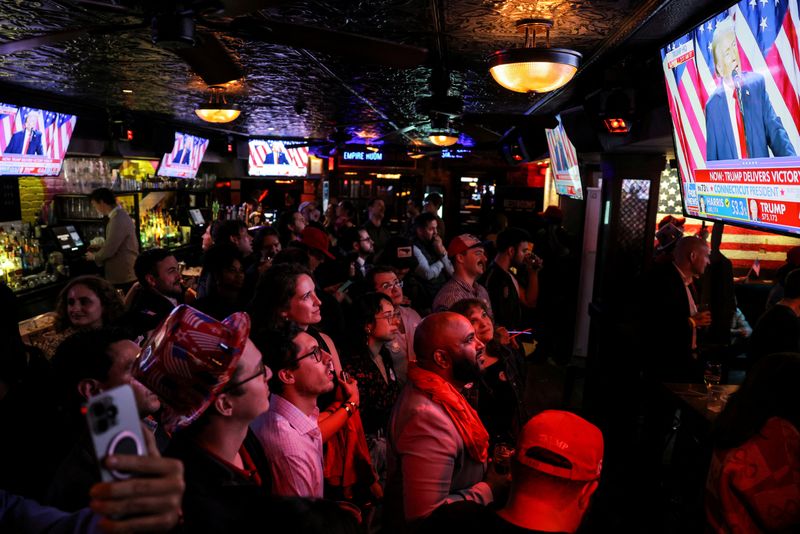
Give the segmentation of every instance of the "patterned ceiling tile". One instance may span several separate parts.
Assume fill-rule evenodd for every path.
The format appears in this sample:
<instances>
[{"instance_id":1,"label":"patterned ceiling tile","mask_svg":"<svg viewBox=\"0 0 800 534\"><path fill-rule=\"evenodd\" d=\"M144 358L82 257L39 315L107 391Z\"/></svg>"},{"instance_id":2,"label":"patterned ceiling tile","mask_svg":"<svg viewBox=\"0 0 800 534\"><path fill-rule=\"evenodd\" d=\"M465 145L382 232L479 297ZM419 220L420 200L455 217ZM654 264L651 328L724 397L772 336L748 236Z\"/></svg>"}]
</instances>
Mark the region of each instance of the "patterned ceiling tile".
<instances>
[{"instance_id":1,"label":"patterned ceiling tile","mask_svg":"<svg viewBox=\"0 0 800 534\"><path fill-rule=\"evenodd\" d=\"M590 54L628 17L637 3L633 0L345 0L333 2L307 0L290 2L249 16L256 21L279 20L369 36L434 49L433 2L444 6L446 62L451 72L450 95L462 98L465 111L476 113L490 112L521 113L530 108L531 98L506 91L493 82L486 68L486 58L493 50L521 45L522 39L513 26L519 18L544 15L555 18L550 44ZM215 31L243 68L245 79L230 87L230 99L242 105L243 117L226 127L242 134L326 138L337 124L351 124L347 130L379 135L428 119L417 112L417 101L430 94L431 65L403 70L363 64L320 52L306 52L289 47L253 41L230 32ZM176 55L150 43L149 28L109 35L93 35L0 57L0 81L87 101L100 108L127 108L203 125L192 113L197 103L208 97L204 82ZM117 4L131 8L127 13L117 13L75 0L18 1L0 2L0 41L4 42L52 31L95 24L131 25L143 21L141 6L154 5L154 1L115 0ZM410 136L424 136L425 127L409 132ZM134 90L132 94L121 93L123 88ZM398 135L386 140L398 141Z\"/></svg>"}]
</instances>

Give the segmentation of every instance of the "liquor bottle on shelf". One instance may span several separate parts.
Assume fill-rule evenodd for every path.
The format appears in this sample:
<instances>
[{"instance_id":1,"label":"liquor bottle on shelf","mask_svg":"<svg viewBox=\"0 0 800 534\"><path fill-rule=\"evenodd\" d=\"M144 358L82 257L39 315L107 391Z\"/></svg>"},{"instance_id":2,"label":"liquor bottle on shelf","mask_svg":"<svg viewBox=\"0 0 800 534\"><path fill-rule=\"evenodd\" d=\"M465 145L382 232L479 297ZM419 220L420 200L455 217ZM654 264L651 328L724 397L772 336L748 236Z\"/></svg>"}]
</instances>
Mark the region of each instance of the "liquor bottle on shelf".
<instances>
[{"instance_id":1,"label":"liquor bottle on shelf","mask_svg":"<svg viewBox=\"0 0 800 534\"><path fill-rule=\"evenodd\" d=\"M142 218L142 224L140 230L140 235L141 245L143 249L172 246L181 244L181 232L179 227L174 221L170 214L166 210L155 208L145 213Z\"/></svg>"}]
</instances>

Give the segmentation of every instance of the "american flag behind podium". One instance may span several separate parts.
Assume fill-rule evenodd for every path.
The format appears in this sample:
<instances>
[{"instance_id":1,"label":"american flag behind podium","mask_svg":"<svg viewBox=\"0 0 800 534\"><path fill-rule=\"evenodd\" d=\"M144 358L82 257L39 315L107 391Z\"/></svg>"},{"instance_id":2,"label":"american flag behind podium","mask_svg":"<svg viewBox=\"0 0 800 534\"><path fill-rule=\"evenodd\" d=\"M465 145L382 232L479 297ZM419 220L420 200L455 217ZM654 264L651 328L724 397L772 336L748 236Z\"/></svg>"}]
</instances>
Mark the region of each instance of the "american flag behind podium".
<instances>
[{"instance_id":1,"label":"american flag behind podium","mask_svg":"<svg viewBox=\"0 0 800 534\"><path fill-rule=\"evenodd\" d=\"M76 121L76 116L48 111L27 107L17 107L0 104L0 149L4 150L14 133L23 130L28 116L31 112L36 112L37 122L35 128L43 134L44 155L49 158L60 159L64 158Z\"/></svg>"},{"instance_id":2,"label":"american flag behind podium","mask_svg":"<svg viewBox=\"0 0 800 534\"><path fill-rule=\"evenodd\" d=\"M744 0L711 19L688 34L667 45L661 52L666 79L669 104L676 133L676 154L680 164L682 181L692 181L694 169L705 168L706 144L705 105L718 83L711 48L711 44L717 24L728 17L733 18L742 71L757 71L765 78L767 93L776 113L780 117L794 147L800 154L800 53L798 0ZM667 54L680 49L689 45L694 53L692 58L672 68L668 67Z\"/></svg>"}]
</instances>

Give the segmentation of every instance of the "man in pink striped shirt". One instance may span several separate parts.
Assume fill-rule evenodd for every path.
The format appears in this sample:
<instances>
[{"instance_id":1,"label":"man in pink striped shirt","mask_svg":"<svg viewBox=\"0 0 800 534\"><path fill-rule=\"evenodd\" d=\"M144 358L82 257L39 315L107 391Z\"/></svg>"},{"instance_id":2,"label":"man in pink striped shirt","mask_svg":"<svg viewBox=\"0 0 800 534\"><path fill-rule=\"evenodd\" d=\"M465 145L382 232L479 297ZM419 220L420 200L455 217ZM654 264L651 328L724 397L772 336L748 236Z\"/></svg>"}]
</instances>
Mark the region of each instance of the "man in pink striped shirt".
<instances>
[{"instance_id":1,"label":"man in pink striped shirt","mask_svg":"<svg viewBox=\"0 0 800 534\"><path fill-rule=\"evenodd\" d=\"M331 355L319 347L317 341L310 335L292 324L284 331L276 335L265 344L265 361L275 371L269 385L272 392L269 411L260 415L251 425L263 446L272 471L272 495L323 498L323 443L318 421L317 397L332 390L334 386L334 376Z\"/></svg>"}]
</instances>

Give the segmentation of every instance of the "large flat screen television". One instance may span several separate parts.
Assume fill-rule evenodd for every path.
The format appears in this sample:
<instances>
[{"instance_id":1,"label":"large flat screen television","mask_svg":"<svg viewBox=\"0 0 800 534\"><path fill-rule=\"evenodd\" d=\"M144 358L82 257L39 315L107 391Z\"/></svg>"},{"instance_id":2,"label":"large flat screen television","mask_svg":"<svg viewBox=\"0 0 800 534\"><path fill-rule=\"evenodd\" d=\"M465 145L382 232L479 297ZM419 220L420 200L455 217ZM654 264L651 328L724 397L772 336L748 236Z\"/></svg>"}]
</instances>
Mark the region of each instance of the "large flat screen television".
<instances>
[{"instance_id":1,"label":"large flat screen television","mask_svg":"<svg viewBox=\"0 0 800 534\"><path fill-rule=\"evenodd\" d=\"M28 107L0 103L0 175L19 175L54 176L59 174L77 120L76 116Z\"/></svg>"},{"instance_id":2,"label":"large flat screen television","mask_svg":"<svg viewBox=\"0 0 800 534\"><path fill-rule=\"evenodd\" d=\"M259 139L249 139L249 154L248 175L255 176L303 177L307 175L308 168L309 152L308 146L296 146L304 144L299 141L294 141Z\"/></svg>"},{"instance_id":3,"label":"large flat screen television","mask_svg":"<svg viewBox=\"0 0 800 534\"><path fill-rule=\"evenodd\" d=\"M179 132L175 132L175 140L172 151L163 155L156 173L159 176L181 178L195 178L208 146L208 139L195 136Z\"/></svg>"},{"instance_id":4,"label":"large flat screen television","mask_svg":"<svg viewBox=\"0 0 800 534\"><path fill-rule=\"evenodd\" d=\"M693 217L745 226L767 231L800 235L800 83L800 72L797 59L800 55L798 0L764 1L743 0L707 20L685 35L666 45L661 51L674 134L684 213Z\"/></svg>"},{"instance_id":5,"label":"large flat screen television","mask_svg":"<svg viewBox=\"0 0 800 534\"><path fill-rule=\"evenodd\" d=\"M557 194L581 200L583 199L582 188L576 149L569 139L561 122L561 117L557 115L558 126L552 129L545 129L550 157L550 165Z\"/></svg>"}]
</instances>

